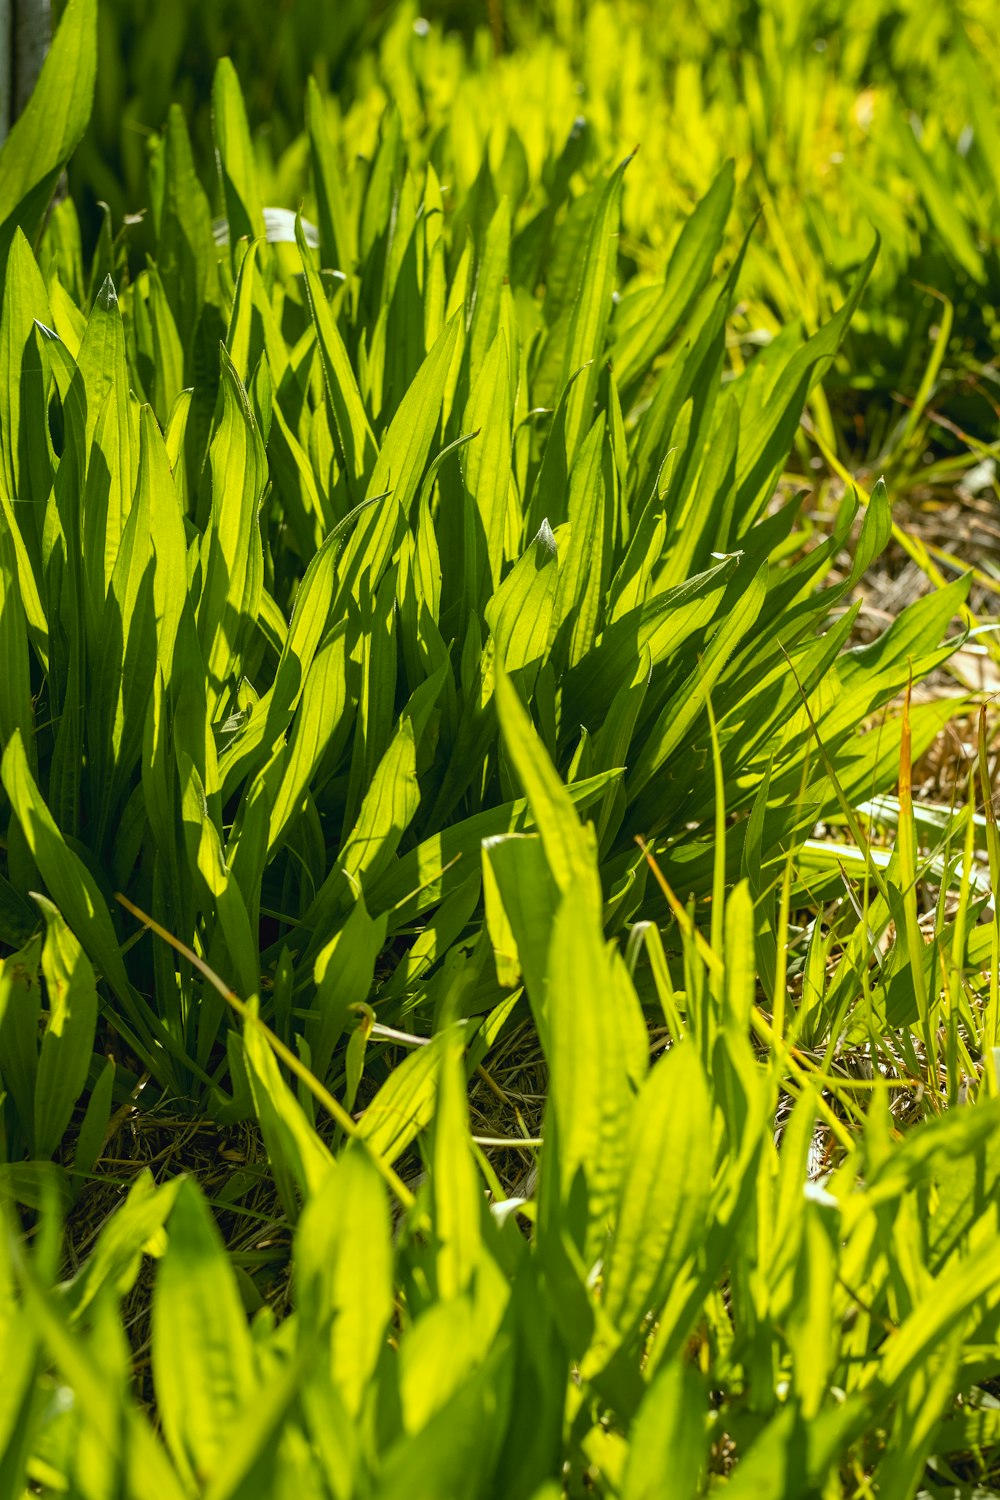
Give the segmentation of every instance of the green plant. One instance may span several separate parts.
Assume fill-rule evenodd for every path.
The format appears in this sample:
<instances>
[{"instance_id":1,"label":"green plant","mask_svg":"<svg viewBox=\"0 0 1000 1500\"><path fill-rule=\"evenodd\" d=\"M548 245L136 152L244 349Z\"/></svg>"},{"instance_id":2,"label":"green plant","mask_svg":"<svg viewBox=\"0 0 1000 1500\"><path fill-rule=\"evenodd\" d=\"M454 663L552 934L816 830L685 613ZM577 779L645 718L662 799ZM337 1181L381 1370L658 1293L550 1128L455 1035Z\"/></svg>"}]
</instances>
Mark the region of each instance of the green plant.
<instances>
[{"instance_id":1,"label":"green plant","mask_svg":"<svg viewBox=\"0 0 1000 1500\"><path fill-rule=\"evenodd\" d=\"M261 1306L247 1329L247 1299L193 1182L138 1180L77 1277L52 1285L52 1231L33 1261L15 1236L2 1240L7 1346L19 1352L7 1403L8 1476L95 1494L273 1494L291 1482L315 1495L514 1495L702 1495L709 1475L730 1472L733 1495L852 1493L874 1483L884 1496L912 1496L930 1453L960 1452L992 1428L978 1383L997 1367L996 1099L927 1122L901 1143L893 1128L886 1082L834 1084L834 1097L865 1122L855 1138L823 1101L824 1071L795 1067L779 1037L757 1056L747 1037L753 1025L753 898L745 880L728 897L719 950L684 922L684 1025L665 1054L651 1064L646 1026L627 963L604 939L593 845L507 678L497 682L506 749L529 794L539 832L500 841L524 878L524 895L555 911L532 1006L548 1059L550 1085L536 1198L505 1200L469 1133L463 1064L470 1026L460 1015L461 977L451 985L419 1085L390 1080L396 1102L418 1089L433 1112L423 1150L429 1175L415 1197L395 1179L397 1224L382 1176L405 1142L396 1108L371 1105L354 1140L332 1160L279 1072L251 1011L242 1042L261 1116L279 1123L305 1202L293 1250L296 1311L279 1323ZM144 1248L157 1256L152 1329L152 1366L161 1433L134 1404L116 1306L134 1282ZM809 1160L835 1136L847 1139L836 1169L817 1179ZM776 1150L772 1119L780 1092L794 1099ZM527 967L530 941L516 947Z\"/></svg>"},{"instance_id":2,"label":"green plant","mask_svg":"<svg viewBox=\"0 0 1000 1500\"><path fill-rule=\"evenodd\" d=\"M995 825L913 806L912 764L963 702L908 693L955 651L968 578L919 597L868 645L854 643L855 587L898 529L882 482L813 514L786 469L804 417L837 468L826 386L878 260L874 240L835 313L791 322L751 359L730 333L755 234L732 238L735 168L722 165L653 280L621 238L632 157L595 172L578 131L522 172L513 134L444 189L438 167L458 156L461 126L427 152L394 109L368 108L373 157L347 173L317 84L306 93L307 212L282 209L255 153L235 68L221 61L212 82L217 205L198 179L183 113L174 107L151 157L148 259L130 268L126 240L103 236L86 271L69 199L41 227L42 206L87 117L96 7L72 0L39 88L45 101L76 77L57 150L35 111L0 155L10 205L0 324L0 943L2 1191L22 1217L3 1242L5 1341L22 1349L0 1420L5 1480L82 1493L411 1495L616 1494L701 1493L714 1475L751 1494L914 1493L927 1460L957 1455L995 1368L994 1167L998 922L977 924L998 871ZM61 1266L60 1242L97 1198L112 1120L170 1110L227 1128L251 1122L266 1155L266 1227L244 1257L228 1256L195 1182L139 1175L78 1266ZM508 1193L491 1151L538 1151L539 1136L471 1131L466 1089L488 1066L518 1025L538 1038L547 1087L536 1192ZM148 1256L159 1261L150 1335L156 1426L135 1399L121 1298L140 1294ZM262 1274L292 1265L293 1313ZM902 1135L888 1105L903 1098L916 1127ZM897 438L909 455L926 419L918 413Z\"/></svg>"}]
</instances>

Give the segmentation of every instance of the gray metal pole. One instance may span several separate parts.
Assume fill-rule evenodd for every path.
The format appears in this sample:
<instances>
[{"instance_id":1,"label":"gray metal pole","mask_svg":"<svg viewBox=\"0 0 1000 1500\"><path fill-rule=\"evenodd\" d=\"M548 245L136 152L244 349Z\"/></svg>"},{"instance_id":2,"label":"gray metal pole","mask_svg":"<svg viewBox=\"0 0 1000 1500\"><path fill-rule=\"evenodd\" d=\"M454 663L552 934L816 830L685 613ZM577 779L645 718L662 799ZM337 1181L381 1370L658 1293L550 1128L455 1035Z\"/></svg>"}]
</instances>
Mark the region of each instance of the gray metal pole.
<instances>
[{"instance_id":1,"label":"gray metal pole","mask_svg":"<svg viewBox=\"0 0 1000 1500\"><path fill-rule=\"evenodd\" d=\"M5 139L12 122L13 71L13 25L11 9L11 0L0 0L0 144Z\"/></svg>"},{"instance_id":2,"label":"gray metal pole","mask_svg":"<svg viewBox=\"0 0 1000 1500\"><path fill-rule=\"evenodd\" d=\"M39 75L50 44L52 28L51 0L15 0L14 33L14 117L20 114L26 106Z\"/></svg>"},{"instance_id":3,"label":"gray metal pole","mask_svg":"<svg viewBox=\"0 0 1000 1500\"><path fill-rule=\"evenodd\" d=\"M52 25L51 0L0 0L0 143L5 138L14 121L25 107L40 73L51 39Z\"/></svg>"}]
</instances>

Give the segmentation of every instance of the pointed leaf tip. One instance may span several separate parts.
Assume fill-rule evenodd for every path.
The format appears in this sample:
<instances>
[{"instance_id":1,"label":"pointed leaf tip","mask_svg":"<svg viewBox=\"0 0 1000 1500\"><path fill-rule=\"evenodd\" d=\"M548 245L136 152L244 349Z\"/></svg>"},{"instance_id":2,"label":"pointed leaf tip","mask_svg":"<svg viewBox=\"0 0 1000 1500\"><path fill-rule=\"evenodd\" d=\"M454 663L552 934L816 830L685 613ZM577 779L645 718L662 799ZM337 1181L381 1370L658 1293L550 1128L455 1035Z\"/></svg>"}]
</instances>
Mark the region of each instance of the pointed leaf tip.
<instances>
[{"instance_id":1,"label":"pointed leaf tip","mask_svg":"<svg viewBox=\"0 0 1000 1500\"><path fill-rule=\"evenodd\" d=\"M543 546L554 554L557 550L554 534L547 518L543 518L538 531L534 539L535 542Z\"/></svg>"}]
</instances>

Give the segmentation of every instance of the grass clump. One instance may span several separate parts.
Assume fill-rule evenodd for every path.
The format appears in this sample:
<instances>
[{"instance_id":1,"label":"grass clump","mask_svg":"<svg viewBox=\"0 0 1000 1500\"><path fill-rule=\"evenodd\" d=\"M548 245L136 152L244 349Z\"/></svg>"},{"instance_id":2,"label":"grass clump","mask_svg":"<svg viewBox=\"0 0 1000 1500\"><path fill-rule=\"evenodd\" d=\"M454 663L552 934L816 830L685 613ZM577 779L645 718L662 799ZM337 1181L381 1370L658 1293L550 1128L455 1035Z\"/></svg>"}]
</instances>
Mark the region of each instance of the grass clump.
<instances>
[{"instance_id":1,"label":"grass clump","mask_svg":"<svg viewBox=\"0 0 1000 1500\"><path fill-rule=\"evenodd\" d=\"M948 583L895 516L883 481L853 484L827 390L879 259L869 233L836 304L785 322L757 354L734 334L743 279L764 252L741 209L743 164L722 163L660 262L625 189L643 153L596 167L580 127L497 153L485 146L463 176L457 133L429 148L399 109L366 94L371 158L345 171L330 101L310 82L297 174L309 198L275 203L232 63L220 61L211 84L217 183L208 193L179 107L150 149L145 260L107 231L85 272L71 199L44 216L53 185L86 128L95 76L95 4L70 0L35 101L0 155L5 254L0 332L0 944L4 1346L17 1351L0 1423L2 1493L379 1496L745 1495L914 1495L930 1472L953 1484L988 1475L996 1349L997 845L985 720L967 806L936 810L913 799L913 767L969 696L948 688L920 697L975 628L967 576ZM859 635L860 584L890 544L919 552L930 586L872 638ZM932 371L890 448L908 474L927 437ZM813 498L795 482L793 451L828 465Z\"/></svg>"}]
</instances>

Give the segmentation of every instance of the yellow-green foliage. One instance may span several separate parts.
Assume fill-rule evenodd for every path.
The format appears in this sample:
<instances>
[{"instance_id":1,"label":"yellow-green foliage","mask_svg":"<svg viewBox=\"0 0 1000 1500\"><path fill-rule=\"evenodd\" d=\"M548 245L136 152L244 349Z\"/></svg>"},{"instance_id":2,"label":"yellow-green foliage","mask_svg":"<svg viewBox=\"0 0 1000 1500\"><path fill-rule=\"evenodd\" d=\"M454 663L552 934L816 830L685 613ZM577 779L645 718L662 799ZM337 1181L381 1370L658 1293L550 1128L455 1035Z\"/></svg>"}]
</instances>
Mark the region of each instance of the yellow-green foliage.
<instances>
[{"instance_id":1,"label":"yellow-green foliage","mask_svg":"<svg viewBox=\"0 0 1000 1500\"><path fill-rule=\"evenodd\" d=\"M968 578L942 579L861 646L853 590L901 527L892 500L921 468L966 297L981 296L973 339L988 340L997 180L989 133L997 62L982 45L989 15L867 7L559 7L551 18L493 7L505 54L397 8L340 59L344 95L299 77L305 112L255 136L236 68L222 59L210 80L215 177L181 106L149 123L145 221L105 226L85 252L95 154L111 100L133 97L150 57L123 49L121 74L96 57L97 0L70 0L33 107L0 153L0 1346L0 1496L549 1500L559 1496L889 1497L988 1475L999 1348L996 829L973 813L914 806L911 766L959 705L909 688L947 663L968 624ZM163 1175L105 1160L110 1136L184 1118L258 1142L260 1161L219 1181L179 1146ZM911 413L898 420L885 399L932 298L908 279L931 266L949 311L917 360ZM519 1039L545 1084L534 1133L489 1070ZM468 1086L489 1087L503 1135L473 1125ZM900 107L902 89L930 79L919 141ZM72 196L44 209L79 140ZM873 455L885 458L890 483L849 481ZM794 475L803 459L824 476L812 501ZM933 452L939 477L974 460Z\"/></svg>"}]
</instances>

